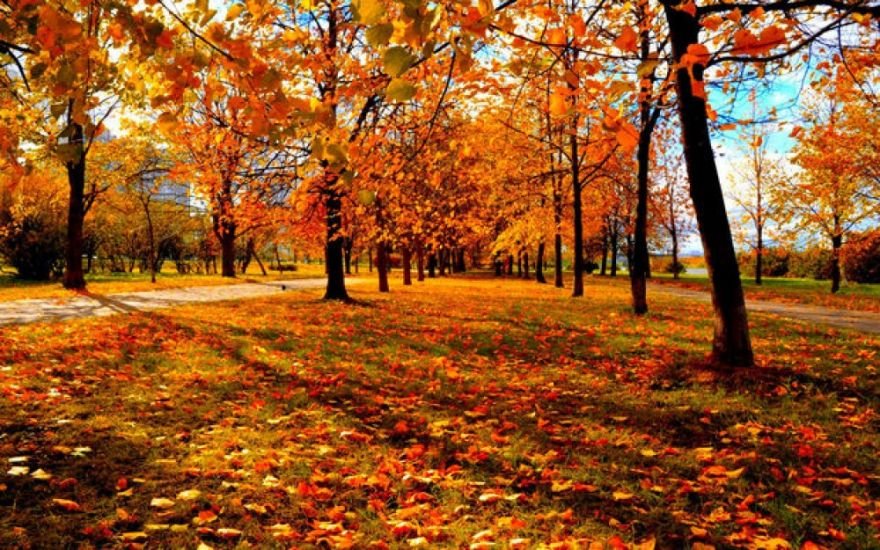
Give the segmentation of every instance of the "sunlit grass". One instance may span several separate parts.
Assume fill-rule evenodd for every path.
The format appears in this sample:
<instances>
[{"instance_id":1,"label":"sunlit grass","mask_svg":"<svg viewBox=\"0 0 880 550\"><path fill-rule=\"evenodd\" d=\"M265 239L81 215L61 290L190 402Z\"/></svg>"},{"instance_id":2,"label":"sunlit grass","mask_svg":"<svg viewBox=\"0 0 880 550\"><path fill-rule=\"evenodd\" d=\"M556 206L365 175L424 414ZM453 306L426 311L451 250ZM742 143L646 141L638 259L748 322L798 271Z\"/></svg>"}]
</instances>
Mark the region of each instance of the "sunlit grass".
<instances>
[{"instance_id":1,"label":"sunlit grass","mask_svg":"<svg viewBox=\"0 0 880 550\"><path fill-rule=\"evenodd\" d=\"M806 326L756 314L751 316L760 369L726 376L704 364L712 324L707 304L657 295L646 318L629 316L626 284L591 278L584 299L572 300L566 291L525 281L458 277L402 287L395 273L391 295L381 295L369 284L351 287L359 305L320 302L320 290L294 292L248 302L194 305L147 314L3 328L0 338L0 461L23 455L31 473L41 467L52 479L4 475L0 481L0 547L124 546L123 535L143 532L150 548L195 548L201 541L213 547L408 547L412 544L446 548L495 543L499 548L558 543L581 549L593 541L612 544L655 541L659 548L684 548L696 543L730 547L786 542L867 548L878 544L878 408L877 338L857 333ZM51 499L74 500L83 510L67 512ZM154 498L172 499L167 510L150 505ZM199 490L191 501L179 492Z\"/></svg>"}]
</instances>

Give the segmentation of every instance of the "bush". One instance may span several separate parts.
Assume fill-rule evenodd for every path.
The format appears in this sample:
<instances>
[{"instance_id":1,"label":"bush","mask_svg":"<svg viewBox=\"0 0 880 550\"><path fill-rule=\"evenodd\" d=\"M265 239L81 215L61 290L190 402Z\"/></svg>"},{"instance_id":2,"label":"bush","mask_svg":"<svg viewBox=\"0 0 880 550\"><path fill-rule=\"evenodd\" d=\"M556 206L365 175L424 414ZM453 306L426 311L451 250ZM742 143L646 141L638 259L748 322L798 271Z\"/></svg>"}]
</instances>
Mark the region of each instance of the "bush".
<instances>
[{"instance_id":1,"label":"bush","mask_svg":"<svg viewBox=\"0 0 880 550\"><path fill-rule=\"evenodd\" d=\"M880 283L880 229L851 237L843 249L843 263L846 279L853 282L862 283Z\"/></svg>"},{"instance_id":2,"label":"bush","mask_svg":"<svg viewBox=\"0 0 880 550\"><path fill-rule=\"evenodd\" d=\"M63 272L66 235L63 217L49 209L23 202L12 206L8 214L9 219L0 230L0 251L10 264L17 269L19 277L27 279L46 280Z\"/></svg>"},{"instance_id":3,"label":"bush","mask_svg":"<svg viewBox=\"0 0 880 550\"><path fill-rule=\"evenodd\" d=\"M817 247L813 247L803 251L791 253L789 259L789 276L822 280L830 279L831 273L832 251Z\"/></svg>"},{"instance_id":4,"label":"bush","mask_svg":"<svg viewBox=\"0 0 880 550\"><path fill-rule=\"evenodd\" d=\"M763 249L762 262L762 275L768 277L784 277L790 275L790 262L792 253L783 248L777 247L768 247ZM757 252L754 250L748 253L741 253L738 257L738 261L741 273L746 276L751 277L755 277L756 257Z\"/></svg>"},{"instance_id":5,"label":"bush","mask_svg":"<svg viewBox=\"0 0 880 550\"><path fill-rule=\"evenodd\" d=\"M663 256L665 257L660 257L655 260L653 270L665 273L674 274L672 275L686 273L687 270L685 265L679 261L680 262L673 262L671 258Z\"/></svg>"}]
</instances>

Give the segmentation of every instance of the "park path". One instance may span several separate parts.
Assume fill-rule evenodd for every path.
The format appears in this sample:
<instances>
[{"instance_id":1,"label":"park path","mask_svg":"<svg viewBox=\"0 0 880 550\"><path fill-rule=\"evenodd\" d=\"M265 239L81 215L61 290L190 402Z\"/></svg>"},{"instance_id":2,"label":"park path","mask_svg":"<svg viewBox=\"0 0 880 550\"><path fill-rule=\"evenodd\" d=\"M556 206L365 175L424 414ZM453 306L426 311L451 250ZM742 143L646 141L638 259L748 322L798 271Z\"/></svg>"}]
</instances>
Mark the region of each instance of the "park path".
<instances>
[{"instance_id":1,"label":"park path","mask_svg":"<svg viewBox=\"0 0 880 550\"><path fill-rule=\"evenodd\" d=\"M880 334L880 314L872 312L839 309L822 306L765 301L747 300L746 304L748 312L755 312L768 313L809 323L815 323L865 332ZM671 286L654 284L650 287L653 292L664 293L706 302L712 301L708 292Z\"/></svg>"},{"instance_id":2,"label":"park path","mask_svg":"<svg viewBox=\"0 0 880 550\"><path fill-rule=\"evenodd\" d=\"M160 309L186 304L255 298L273 295L289 290L316 289L326 286L326 280L322 278L313 278L224 285L202 286L101 295L87 293L71 298L29 299L0 302L0 325L58 321L70 319ZM347 283L358 283L355 278Z\"/></svg>"}]
</instances>

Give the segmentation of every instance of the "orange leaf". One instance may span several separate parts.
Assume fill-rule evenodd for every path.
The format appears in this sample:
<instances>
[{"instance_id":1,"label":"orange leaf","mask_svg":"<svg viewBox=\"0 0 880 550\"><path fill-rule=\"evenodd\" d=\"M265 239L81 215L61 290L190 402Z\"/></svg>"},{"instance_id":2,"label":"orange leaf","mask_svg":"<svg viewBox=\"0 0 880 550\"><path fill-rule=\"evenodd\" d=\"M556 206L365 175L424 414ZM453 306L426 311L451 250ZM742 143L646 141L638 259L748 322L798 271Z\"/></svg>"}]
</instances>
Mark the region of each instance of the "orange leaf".
<instances>
[{"instance_id":1,"label":"orange leaf","mask_svg":"<svg viewBox=\"0 0 880 550\"><path fill-rule=\"evenodd\" d=\"M625 27L621 34L614 42L614 46L621 50L634 52L637 51L638 45L638 34L630 27Z\"/></svg>"}]
</instances>

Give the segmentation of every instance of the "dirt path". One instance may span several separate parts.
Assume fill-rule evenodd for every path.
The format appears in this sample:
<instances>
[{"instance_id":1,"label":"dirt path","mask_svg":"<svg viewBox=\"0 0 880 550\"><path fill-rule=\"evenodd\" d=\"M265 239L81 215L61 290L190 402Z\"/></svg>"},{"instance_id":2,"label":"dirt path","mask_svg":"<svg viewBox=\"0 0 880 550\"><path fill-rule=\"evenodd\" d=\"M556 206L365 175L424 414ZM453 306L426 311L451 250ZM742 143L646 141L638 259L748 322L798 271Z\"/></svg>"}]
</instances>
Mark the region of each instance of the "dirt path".
<instances>
[{"instance_id":1,"label":"dirt path","mask_svg":"<svg viewBox=\"0 0 880 550\"><path fill-rule=\"evenodd\" d=\"M847 310L818 306L767 301L761 301L747 300L747 308L749 312L755 312L768 313L809 323L816 323L859 331L880 334L880 314L871 312ZM650 291L710 302L710 296L708 292L674 287L666 285L651 285Z\"/></svg>"},{"instance_id":2,"label":"dirt path","mask_svg":"<svg viewBox=\"0 0 880 550\"><path fill-rule=\"evenodd\" d=\"M173 289L101 295L85 294L73 298L35 299L18 300L0 303L0 325L55 321L94 316L106 316L115 314L159 309L185 304L254 298L267 296L290 290L315 289L324 287L326 280L322 278L225 285L202 286ZM355 283L360 282L354 279L346 282Z\"/></svg>"}]
</instances>

